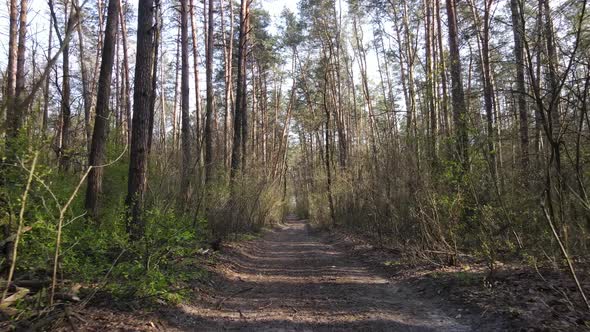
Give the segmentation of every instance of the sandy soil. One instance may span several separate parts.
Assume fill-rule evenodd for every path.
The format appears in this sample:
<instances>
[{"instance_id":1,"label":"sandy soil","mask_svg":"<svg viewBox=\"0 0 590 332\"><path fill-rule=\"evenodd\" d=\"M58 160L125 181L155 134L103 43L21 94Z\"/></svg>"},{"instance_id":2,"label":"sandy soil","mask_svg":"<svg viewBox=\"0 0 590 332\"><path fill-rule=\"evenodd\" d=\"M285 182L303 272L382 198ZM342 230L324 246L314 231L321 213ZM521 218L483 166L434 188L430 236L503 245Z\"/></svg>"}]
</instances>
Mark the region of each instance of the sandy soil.
<instances>
[{"instance_id":1,"label":"sandy soil","mask_svg":"<svg viewBox=\"0 0 590 332\"><path fill-rule=\"evenodd\" d=\"M309 232L304 221L288 219L284 225L264 234L262 238L226 249L222 263L217 266L218 275L214 294L203 294L189 303L161 312L158 325L161 329L180 331L214 331L221 330L244 331L472 331L470 327L445 313L439 302L422 299L408 287L387 280L365 263L333 245L322 235Z\"/></svg>"}]
</instances>

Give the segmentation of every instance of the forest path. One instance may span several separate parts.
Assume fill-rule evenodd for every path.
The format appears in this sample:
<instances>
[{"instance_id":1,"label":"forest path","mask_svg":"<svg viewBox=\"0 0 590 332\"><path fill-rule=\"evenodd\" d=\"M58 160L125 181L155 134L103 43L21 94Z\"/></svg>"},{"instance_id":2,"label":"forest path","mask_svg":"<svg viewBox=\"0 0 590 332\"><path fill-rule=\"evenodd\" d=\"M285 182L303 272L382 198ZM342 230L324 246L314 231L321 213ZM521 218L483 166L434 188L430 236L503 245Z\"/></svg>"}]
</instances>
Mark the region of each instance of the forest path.
<instances>
[{"instance_id":1,"label":"forest path","mask_svg":"<svg viewBox=\"0 0 590 332\"><path fill-rule=\"evenodd\" d=\"M288 218L284 225L264 234L262 238L247 243L227 256L221 269L222 279L221 294L197 299L191 304L184 304L164 317L168 330L195 331L227 330L250 331L471 331L468 327L447 316L432 303L418 298L411 290L393 283L373 272L368 265L330 244L320 235L310 234L304 221Z\"/></svg>"}]
</instances>

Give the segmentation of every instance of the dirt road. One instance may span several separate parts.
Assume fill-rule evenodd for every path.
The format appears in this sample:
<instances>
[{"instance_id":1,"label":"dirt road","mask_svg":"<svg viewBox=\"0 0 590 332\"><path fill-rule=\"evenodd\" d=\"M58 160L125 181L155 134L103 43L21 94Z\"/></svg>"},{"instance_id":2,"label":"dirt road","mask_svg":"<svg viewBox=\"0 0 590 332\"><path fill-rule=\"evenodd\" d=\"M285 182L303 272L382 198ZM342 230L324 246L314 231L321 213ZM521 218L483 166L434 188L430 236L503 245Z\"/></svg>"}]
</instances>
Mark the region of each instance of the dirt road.
<instances>
[{"instance_id":1,"label":"dirt road","mask_svg":"<svg viewBox=\"0 0 590 332\"><path fill-rule=\"evenodd\" d=\"M221 273L223 280L218 285L222 293L196 300L191 304L184 304L166 315L167 329L187 331L233 330L244 331L471 331L468 327L447 316L433 304L419 298L408 289L390 282L371 270L368 266L354 257L350 257L325 241L322 236L309 234L305 222L289 219L284 226L266 233L262 238L248 243L244 247L235 250L228 256Z\"/></svg>"}]
</instances>

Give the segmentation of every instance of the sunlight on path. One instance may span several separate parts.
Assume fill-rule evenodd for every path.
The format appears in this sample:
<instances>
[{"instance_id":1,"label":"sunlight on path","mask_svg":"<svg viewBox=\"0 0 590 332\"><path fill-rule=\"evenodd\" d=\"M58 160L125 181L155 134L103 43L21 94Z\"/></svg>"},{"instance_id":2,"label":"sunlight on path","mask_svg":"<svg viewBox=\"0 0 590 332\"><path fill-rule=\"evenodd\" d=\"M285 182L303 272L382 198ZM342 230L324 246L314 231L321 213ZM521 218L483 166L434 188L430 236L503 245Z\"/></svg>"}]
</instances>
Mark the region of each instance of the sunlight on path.
<instances>
[{"instance_id":1,"label":"sunlight on path","mask_svg":"<svg viewBox=\"0 0 590 332\"><path fill-rule=\"evenodd\" d=\"M471 331L468 327L461 325L426 303L420 301L408 290L400 288L374 273L360 262L322 241L320 237L308 234L304 221L289 219L283 227L267 232L263 238L247 244L245 249L231 257L223 273L227 287L225 296L210 303L202 302L189 305L182 305L170 320L178 330L225 330L260 331Z\"/></svg>"}]
</instances>

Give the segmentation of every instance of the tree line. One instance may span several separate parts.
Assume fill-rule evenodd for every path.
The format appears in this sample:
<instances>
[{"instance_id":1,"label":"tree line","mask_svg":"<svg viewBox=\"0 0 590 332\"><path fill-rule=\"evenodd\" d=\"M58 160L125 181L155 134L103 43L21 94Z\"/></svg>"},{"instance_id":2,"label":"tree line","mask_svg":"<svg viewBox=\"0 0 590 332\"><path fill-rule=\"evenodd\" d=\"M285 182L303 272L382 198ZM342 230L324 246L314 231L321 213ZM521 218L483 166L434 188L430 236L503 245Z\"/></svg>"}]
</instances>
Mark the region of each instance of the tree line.
<instances>
[{"instance_id":1,"label":"tree line","mask_svg":"<svg viewBox=\"0 0 590 332\"><path fill-rule=\"evenodd\" d=\"M2 216L5 260L2 265L8 280L38 265L53 271L54 288L58 270L75 275L98 261L103 273L119 248L134 254L124 258L151 272L158 269L174 251L189 242L235 235L281 221L288 210L325 227L346 227L367 235L380 245L398 246L446 264L458 264L464 252L486 259L491 277L499 261L515 259L534 264L549 261L563 266L577 282L576 261L587 253L590 227L590 201L588 197L590 41L587 1L457 0L299 0L296 13L286 9L274 21L262 3L249 0L172 1L140 0L136 9L124 0L103 1L51 0L35 20L46 19L44 34L29 32L29 0L9 0L8 62L2 77Z\"/></svg>"},{"instance_id":2,"label":"tree line","mask_svg":"<svg viewBox=\"0 0 590 332\"><path fill-rule=\"evenodd\" d=\"M487 262L492 279L498 262L515 260L535 265L553 260L573 277L584 300L585 296L575 269L575 261L586 255L590 223L587 192L589 122L587 114L589 70L587 1L566 1L558 4L543 0L535 1L454 0L438 1L420 0L334 1L302 0L299 4L299 17L290 17L286 37L296 36L297 87L294 132L298 135L290 173L295 184L296 209L299 213L328 226L339 225L370 235L376 243L410 249L419 256L445 264L459 264L462 253L473 254Z\"/></svg>"},{"instance_id":3,"label":"tree line","mask_svg":"<svg viewBox=\"0 0 590 332\"><path fill-rule=\"evenodd\" d=\"M32 7L28 0L12 0L7 3L9 9L8 62L2 77L2 179L1 186L3 249L2 272L8 286L29 278L50 279L50 304L66 279L97 279L116 258L115 275L128 281L126 291L161 292L161 287L153 288L154 280L169 272L163 265L174 255L191 247L195 250L210 240L255 230L281 220L286 212L288 135L283 101L279 90L271 90L275 97L272 101L270 84L279 89L282 83L275 79L286 74L280 67L278 38L269 32L270 16L260 4L252 4L252 0L179 1L170 3L157 0L139 1L136 9L125 0L102 0L92 3L73 0L50 0L44 8ZM10 296L9 287L4 287L3 300ZM31 18L31 10L40 14Z\"/></svg>"}]
</instances>

